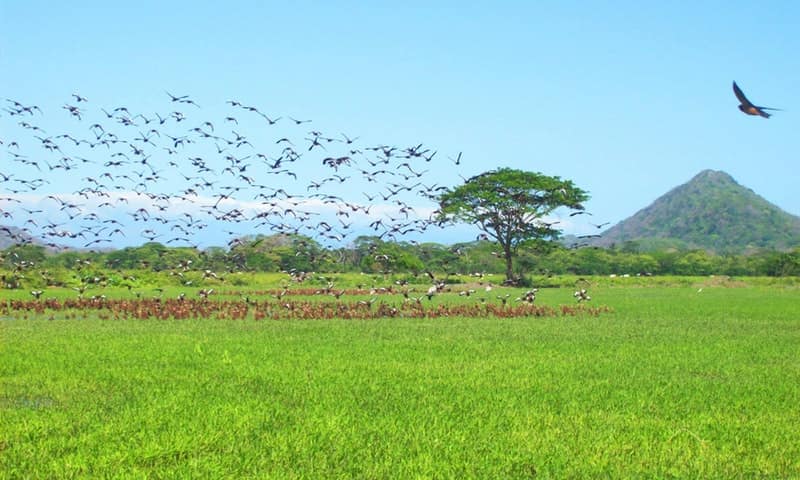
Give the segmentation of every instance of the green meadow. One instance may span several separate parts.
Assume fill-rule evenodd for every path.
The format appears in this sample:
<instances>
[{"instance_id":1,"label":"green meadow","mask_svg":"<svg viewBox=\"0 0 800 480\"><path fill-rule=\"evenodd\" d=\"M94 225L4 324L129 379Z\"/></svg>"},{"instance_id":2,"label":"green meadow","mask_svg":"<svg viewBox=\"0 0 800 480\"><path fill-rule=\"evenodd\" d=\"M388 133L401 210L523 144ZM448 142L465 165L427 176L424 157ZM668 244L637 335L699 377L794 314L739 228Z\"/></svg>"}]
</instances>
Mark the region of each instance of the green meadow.
<instances>
[{"instance_id":1,"label":"green meadow","mask_svg":"<svg viewBox=\"0 0 800 480\"><path fill-rule=\"evenodd\" d=\"M592 306L608 306L608 312L547 317L469 317L345 319L112 319L94 312L5 312L0 322L0 478L537 478L799 478L800 474L800 290L794 281L750 280L722 283L704 279L596 280L590 290ZM554 287L538 291L537 305L575 305L574 288ZM422 302L468 302L453 291ZM22 298L19 292L3 292L2 298ZM508 290L511 301L525 290ZM48 291L50 297L71 295Z\"/></svg>"}]
</instances>

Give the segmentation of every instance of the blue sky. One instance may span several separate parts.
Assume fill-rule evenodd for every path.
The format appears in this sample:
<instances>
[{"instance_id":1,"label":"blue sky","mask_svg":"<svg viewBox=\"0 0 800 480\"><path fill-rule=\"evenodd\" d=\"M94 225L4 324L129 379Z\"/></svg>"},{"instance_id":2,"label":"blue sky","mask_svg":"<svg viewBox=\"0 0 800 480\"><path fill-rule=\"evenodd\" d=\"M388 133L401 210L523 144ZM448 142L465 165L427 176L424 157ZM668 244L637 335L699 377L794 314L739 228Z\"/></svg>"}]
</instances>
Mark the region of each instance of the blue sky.
<instances>
[{"instance_id":1,"label":"blue sky","mask_svg":"<svg viewBox=\"0 0 800 480\"><path fill-rule=\"evenodd\" d=\"M225 100L237 99L271 116L313 119L311 127L331 136L358 136L365 145L415 145L420 143L440 153L427 165L426 182L454 186L470 175L505 166L569 178L592 195L586 206L596 223L621 221L704 169L725 170L741 183L792 214L800 214L796 174L800 101L797 94L800 8L796 2L405 2L401 5L375 2L84 2L0 1L0 96L42 106L46 113L34 119L53 132L87 132L62 109L74 91L90 99L86 111L123 105L141 112L163 111L172 107L164 90L193 99L203 108L190 111L194 118L221 120L227 113ZM768 120L741 114L731 88L734 79L754 103L783 109ZM68 193L83 186L82 175L54 175L40 193ZM426 234L425 239L444 242L473 239L474 232L464 228ZM25 134L5 111L0 118L0 139L5 141ZM277 131L263 132L257 125L249 130L248 140L270 146ZM299 167L309 175L329 173L317 161ZM363 187L354 180L336 194L359 195ZM5 160L1 172L22 177L18 164ZM464 152L458 169L449 159ZM586 225L568 225L574 234ZM135 244L135 235L118 240Z\"/></svg>"}]
</instances>

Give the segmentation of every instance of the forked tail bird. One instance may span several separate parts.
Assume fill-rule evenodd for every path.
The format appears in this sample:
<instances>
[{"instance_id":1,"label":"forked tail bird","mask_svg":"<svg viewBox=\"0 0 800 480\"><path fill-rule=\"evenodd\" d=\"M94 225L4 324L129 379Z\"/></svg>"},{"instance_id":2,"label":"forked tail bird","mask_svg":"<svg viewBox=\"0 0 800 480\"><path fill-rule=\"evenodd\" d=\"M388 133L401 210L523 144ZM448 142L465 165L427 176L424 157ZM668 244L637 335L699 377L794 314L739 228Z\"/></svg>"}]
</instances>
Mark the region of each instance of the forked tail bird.
<instances>
[{"instance_id":1,"label":"forked tail bird","mask_svg":"<svg viewBox=\"0 0 800 480\"><path fill-rule=\"evenodd\" d=\"M771 110L780 111L780 109L760 106L757 106L750 102L746 97L734 80L733 85L733 89L736 96L740 103L738 107L742 112L748 115L761 116L768 119L771 115L764 110Z\"/></svg>"}]
</instances>

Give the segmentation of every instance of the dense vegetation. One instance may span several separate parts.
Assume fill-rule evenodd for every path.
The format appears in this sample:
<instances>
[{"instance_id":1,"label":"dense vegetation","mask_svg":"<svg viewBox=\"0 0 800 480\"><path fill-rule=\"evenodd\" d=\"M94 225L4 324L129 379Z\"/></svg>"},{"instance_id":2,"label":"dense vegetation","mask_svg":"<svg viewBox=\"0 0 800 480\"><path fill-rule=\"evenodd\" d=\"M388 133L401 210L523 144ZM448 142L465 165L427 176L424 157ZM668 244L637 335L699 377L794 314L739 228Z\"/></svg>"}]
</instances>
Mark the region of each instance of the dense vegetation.
<instances>
[{"instance_id":1,"label":"dense vegetation","mask_svg":"<svg viewBox=\"0 0 800 480\"><path fill-rule=\"evenodd\" d=\"M134 288L142 284L185 285L207 283L241 282L229 273L264 272L316 272L321 273L354 272L370 274L392 273L398 275L417 276L429 271L441 276L504 274L505 262L493 243L482 241L448 246L434 243L414 244L402 242L385 242L375 237L359 237L351 247L332 250L324 249L310 237L276 235L242 240L230 249L212 248L201 251L193 248L169 247L156 243L106 252L86 252L68 251L55 254L35 245L14 246L3 251L0 266L4 288L40 288L50 286L76 287L97 282ZM586 248L572 249L554 244L524 244L519 248L516 266L518 274L535 286L548 285L550 276L562 274L587 275L721 275L744 276L800 276L800 247L788 252L766 251L745 255L719 255L700 250L678 250L654 252L640 252L635 242L628 242L617 248Z\"/></svg>"},{"instance_id":2,"label":"dense vegetation","mask_svg":"<svg viewBox=\"0 0 800 480\"><path fill-rule=\"evenodd\" d=\"M549 176L536 172L529 172L507 168L501 168L469 178L463 185L446 191L439 197L440 206L439 215L441 220L449 220L475 225L483 232L483 237L495 241L502 252L506 267L505 274L508 282L517 282L513 267L513 259L522 243L533 241L545 242L560 237L560 230L543 219L562 206L581 214L584 209L582 203L589 199L588 193L575 186L571 181Z\"/></svg>"}]
</instances>

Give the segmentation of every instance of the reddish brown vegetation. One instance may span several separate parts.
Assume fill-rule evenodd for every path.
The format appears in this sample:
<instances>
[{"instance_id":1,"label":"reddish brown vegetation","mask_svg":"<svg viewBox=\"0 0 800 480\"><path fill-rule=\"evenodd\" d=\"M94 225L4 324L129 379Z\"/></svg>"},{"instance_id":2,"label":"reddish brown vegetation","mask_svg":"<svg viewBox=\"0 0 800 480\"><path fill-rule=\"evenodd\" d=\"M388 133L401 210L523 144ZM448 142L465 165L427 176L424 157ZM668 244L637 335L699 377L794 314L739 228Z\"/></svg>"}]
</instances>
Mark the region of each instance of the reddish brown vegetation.
<instances>
[{"instance_id":1,"label":"reddish brown vegetation","mask_svg":"<svg viewBox=\"0 0 800 480\"><path fill-rule=\"evenodd\" d=\"M0 315L54 314L61 311L68 317L76 316L81 312L94 312L102 319L175 319L208 318L239 320L250 318L257 320L268 319L368 319L392 317L419 318L434 318L455 316L508 318L513 317L546 317L588 315L594 316L611 311L607 306L594 307L586 305L564 305L557 307L523 304L513 306L485 303L454 305L437 304L428 306L421 302L407 302L395 305L379 302L353 301L322 302L300 301L218 301L206 299L143 299L115 300L95 299L81 299L13 300L0 307Z\"/></svg>"},{"instance_id":2,"label":"reddish brown vegetation","mask_svg":"<svg viewBox=\"0 0 800 480\"><path fill-rule=\"evenodd\" d=\"M399 292L391 287L385 287L366 289L362 288L358 289L349 288L343 289L323 287L315 288L311 287L307 288L300 288L294 287L290 289L248 290L247 292L236 290L222 290L217 293L222 296L232 296L236 297L251 296L271 296L275 297L292 296L331 295L338 294L339 296L346 295L378 295L385 294L389 295L398 293Z\"/></svg>"}]
</instances>

